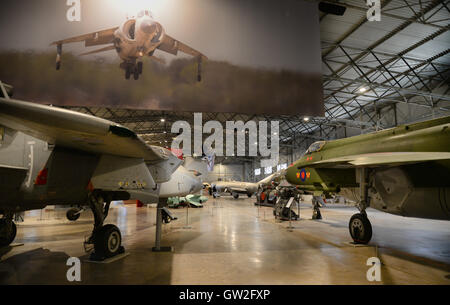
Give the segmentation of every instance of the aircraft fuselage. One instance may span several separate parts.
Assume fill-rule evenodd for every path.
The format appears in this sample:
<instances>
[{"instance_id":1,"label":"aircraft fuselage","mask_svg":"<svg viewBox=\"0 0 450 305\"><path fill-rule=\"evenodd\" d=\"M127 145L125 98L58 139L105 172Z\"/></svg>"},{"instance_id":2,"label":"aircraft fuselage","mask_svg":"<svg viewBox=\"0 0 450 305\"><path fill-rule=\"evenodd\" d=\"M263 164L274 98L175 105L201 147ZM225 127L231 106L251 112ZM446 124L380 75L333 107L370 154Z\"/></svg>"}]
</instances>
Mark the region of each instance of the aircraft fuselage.
<instances>
[{"instance_id":1,"label":"aircraft fuselage","mask_svg":"<svg viewBox=\"0 0 450 305\"><path fill-rule=\"evenodd\" d=\"M118 28L114 34L115 38L114 43L117 52L120 58L126 62L131 62L146 55L151 56L157 47L161 44L164 34L164 30L161 24L153 20L151 17L144 15L144 16L127 20Z\"/></svg>"},{"instance_id":2,"label":"aircraft fuselage","mask_svg":"<svg viewBox=\"0 0 450 305\"><path fill-rule=\"evenodd\" d=\"M446 117L421 123L411 124L377 132L318 144L323 146L316 151L308 152L288 168L286 179L292 184L305 191L318 195L325 193L336 193L356 202L360 200L358 168L365 166L346 167L324 165L307 167L317 161L325 162L336 158L355 155L377 153L381 155L398 152L419 152L423 153L450 152L450 117ZM368 168L368 192L369 206L385 212L411 217L450 220L450 160L435 160L424 162L392 163Z\"/></svg>"}]
</instances>

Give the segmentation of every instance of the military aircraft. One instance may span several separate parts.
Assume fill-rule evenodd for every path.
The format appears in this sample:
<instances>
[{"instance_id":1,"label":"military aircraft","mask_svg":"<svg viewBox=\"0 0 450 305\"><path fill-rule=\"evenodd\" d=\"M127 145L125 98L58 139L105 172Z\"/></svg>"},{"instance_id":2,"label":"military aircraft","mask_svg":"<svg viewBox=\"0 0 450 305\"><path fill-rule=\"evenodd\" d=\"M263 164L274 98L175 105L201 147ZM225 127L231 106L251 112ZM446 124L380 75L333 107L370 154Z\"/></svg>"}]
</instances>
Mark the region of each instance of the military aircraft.
<instances>
[{"instance_id":1,"label":"military aircraft","mask_svg":"<svg viewBox=\"0 0 450 305\"><path fill-rule=\"evenodd\" d=\"M249 198L258 191L259 187L268 183L269 183L280 175L281 171L272 174L261 180L255 183L251 182L231 181L219 181L211 182L209 187L210 193L215 199L219 193L230 193L235 199L239 199L239 194L246 194Z\"/></svg>"},{"instance_id":2,"label":"military aircraft","mask_svg":"<svg viewBox=\"0 0 450 305\"><path fill-rule=\"evenodd\" d=\"M86 47L104 45L108 45L99 49L81 54L86 55L115 50L123 62L119 66L125 70L125 78L129 79L132 74L136 81L143 72L143 66L142 57L147 56L153 59L161 62L162 60L154 56L156 49L175 55L177 55L179 51L192 56L197 57L198 65L198 81L201 81L202 60L207 60L207 57L198 51L167 35L162 25L153 19L152 13L148 10L144 10L138 13L136 17L129 18L120 26L87 34L52 42L51 45L56 45L57 49L56 66L57 71L61 68L62 45L65 44L79 42L84 42Z\"/></svg>"},{"instance_id":3,"label":"military aircraft","mask_svg":"<svg viewBox=\"0 0 450 305\"><path fill-rule=\"evenodd\" d=\"M12 87L3 85L0 81L0 212L3 216L0 220L0 246L7 246L15 239L16 227L13 221L13 214L23 211L42 208L48 205L74 205L86 202L93 211L95 222L93 231L87 243L94 245L94 254L98 259L114 256L122 251L120 230L112 224L104 225L111 201L118 200L138 199L144 202L158 202L161 184L170 180L172 175L180 165L182 161L166 148L148 145L131 130L114 122L64 109L11 99Z\"/></svg>"},{"instance_id":4,"label":"military aircraft","mask_svg":"<svg viewBox=\"0 0 450 305\"><path fill-rule=\"evenodd\" d=\"M301 158L291 165L286 172L286 180L304 191L317 195L335 193L357 202L360 213L353 215L349 222L349 232L355 243L368 243L372 236L372 228L366 212L368 206L384 212L410 217L446 220L450 220L450 116L427 121L405 125L372 133L331 141L321 141L313 143Z\"/></svg>"},{"instance_id":5,"label":"military aircraft","mask_svg":"<svg viewBox=\"0 0 450 305\"><path fill-rule=\"evenodd\" d=\"M178 196L184 197L184 196L198 192L203 188L202 179L207 174L206 169L206 164L203 160L201 161L193 160L193 158L188 157L185 161L185 163L178 168L172 175L171 179L167 182L161 184L160 193L159 198L166 198ZM206 170L202 170L203 167Z\"/></svg>"},{"instance_id":6,"label":"military aircraft","mask_svg":"<svg viewBox=\"0 0 450 305\"><path fill-rule=\"evenodd\" d=\"M210 171L209 166L207 166L208 159L202 157L201 161L189 157L185 159L181 158L184 163L177 168L172 174L169 181L160 184L158 198L164 200L166 200L172 197L183 197L200 191L203 187L202 182L202 178L206 176L207 172ZM75 207L68 209L66 215L67 219L71 221L76 221L85 209L82 202ZM163 217L166 223L171 220L171 216L165 208ZM151 204L151 201L146 202Z\"/></svg>"}]
</instances>

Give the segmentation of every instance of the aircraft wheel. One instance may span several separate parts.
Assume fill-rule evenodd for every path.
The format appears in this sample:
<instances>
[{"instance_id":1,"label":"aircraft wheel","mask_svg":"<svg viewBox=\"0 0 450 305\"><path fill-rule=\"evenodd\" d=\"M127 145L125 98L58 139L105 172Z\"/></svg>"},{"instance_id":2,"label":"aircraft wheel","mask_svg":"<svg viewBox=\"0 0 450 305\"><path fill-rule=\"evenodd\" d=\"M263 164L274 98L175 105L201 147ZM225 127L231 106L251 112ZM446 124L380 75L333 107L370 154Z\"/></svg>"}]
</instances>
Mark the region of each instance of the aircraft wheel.
<instances>
[{"instance_id":1,"label":"aircraft wheel","mask_svg":"<svg viewBox=\"0 0 450 305\"><path fill-rule=\"evenodd\" d=\"M171 222L171 221L170 217L166 214L162 217L163 222L167 224Z\"/></svg>"},{"instance_id":2,"label":"aircraft wheel","mask_svg":"<svg viewBox=\"0 0 450 305\"><path fill-rule=\"evenodd\" d=\"M7 230L8 223L6 219L0 219L0 247L4 247L9 245L12 243L16 236L17 230L16 226L14 222L11 222L11 230Z\"/></svg>"},{"instance_id":3,"label":"aircraft wheel","mask_svg":"<svg viewBox=\"0 0 450 305\"><path fill-rule=\"evenodd\" d=\"M111 224L107 224L99 229L95 234L94 247L96 255L102 257L108 258L113 256L117 254L121 251L121 234L119 229L115 225Z\"/></svg>"},{"instance_id":4,"label":"aircraft wheel","mask_svg":"<svg viewBox=\"0 0 450 305\"><path fill-rule=\"evenodd\" d=\"M233 193L232 195L234 199L238 199L239 198L239 194L237 193Z\"/></svg>"},{"instance_id":5,"label":"aircraft wheel","mask_svg":"<svg viewBox=\"0 0 450 305\"><path fill-rule=\"evenodd\" d=\"M139 74L142 74L143 70L143 62L138 62L137 65L138 70Z\"/></svg>"},{"instance_id":6,"label":"aircraft wheel","mask_svg":"<svg viewBox=\"0 0 450 305\"><path fill-rule=\"evenodd\" d=\"M352 216L349 222L349 231L351 236L355 243L362 244L366 244L371 240L372 234L372 229L371 224L366 215L360 214L362 213L357 213Z\"/></svg>"},{"instance_id":7,"label":"aircraft wheel","mask_svg":"<svg viewBox=\"0 0 450 305\"><path fill-rule=\"evenodd\" d=\"M251 198L252 196L252 194L251 193L247 193L248 198Z\"/></svg>"},{"instance_id":8,"label":"aircraft wheel","mask_svg":"<svg viewBox=\"0 0 450 305\"><path fill-rule=\"evenodd\" d=\"M125 73L125 77L128 81L130 78L131 74L131 70L129 66L127 66L126 69Z\"/></svg>"},{"instance_id":9,"label":"aircraft wheel","mask_svg":"<svg viewBox=\"0 0 450 305\"><path fill-rule=\"evenodd\" d=\"M68 220L73 221L75 221L79 219L80 215L80 210L76 208L71 208L66 212L66 216Z\"/></svg>"}]
</instances>

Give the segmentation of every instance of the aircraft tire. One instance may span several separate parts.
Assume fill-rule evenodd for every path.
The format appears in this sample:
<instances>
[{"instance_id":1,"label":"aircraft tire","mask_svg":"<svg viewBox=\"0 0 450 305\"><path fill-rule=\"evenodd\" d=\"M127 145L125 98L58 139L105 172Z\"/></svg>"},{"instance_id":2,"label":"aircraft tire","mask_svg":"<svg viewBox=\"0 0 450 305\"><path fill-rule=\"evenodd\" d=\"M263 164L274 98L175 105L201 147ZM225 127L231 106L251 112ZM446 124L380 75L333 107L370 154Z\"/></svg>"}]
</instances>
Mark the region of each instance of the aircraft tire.
<instances>
[{"instance_id":1,"label":"aircraft tire","mask_svg":"<svg viewBox=\"0 0 450 305\"><path fill-rule=\"evenodd\" d=\"M119 229L115 225L111 224L107 224L102 227L95 233L94 246L95 251L96 255L100 257L107 258L114 256L120 252L123 248L121 246L121 234Z\"/></svg>"},{"instance_id":2,"label":"aircraft tire","mask_svg":"<svg viewBox=\"0 0 450 305\"><path fill-rule=\"evenodd\" d=\"M128 81L129 80L131 75L131 71L130 67L127 67L125 73L125 77Z\"/></svg>"},{"instance_id":3,"label":"aircraft tire","mask_svg":"<svg viewBox=\"0 0 450 305\"><path fill-rule=\"evenodd\" d=\"M352 216L349 222L349 231L352 238L355 243L360 244L367 244L371 240L372 234L372 228L371 224L366 215L358 213Z\"/></svg>"},{"instance_id":4,"label":"aircraft tire","mask_svg":"<svg viewBox=\"0 0 450 305\"><path fill-rule=\"evenodd\" d=\"M133 73L134 80L138 80L140 75L138 70L136 67Z\"/></svg>"},{"instance_id":5,"label":"aircraft tire","mask_svg":"<svg viewBox=\"0 0 450 305\"><path fill-rule=\"evenodd\" d=\"M138 62L137 65L137 67L139 74L142 74L143 70L143 62Z\"/></svg>"},{"instance_id":6,"label":"aircraft tire","mask_svg":"<svg viewBox=\"0 0 450 305\"><path fill-rule=\"evenodd\" d=\"M239 198L239 194L237 193L233 193L232 195L234 199L238 199Z\"/></svg>"},{"instance_id":7,"label":"aircraft tire","mask_svg":"<svg viewBox=\"0 0 450 305\"><path fill-rule=\"evenodd\" d=\"M252 196L252 194L251 193L247 193L248 198L251 198Z\"/></svg>"},{"instance_id":8,"label":"aircraft tire","mask_svg":"<svg viewBox=\"0 0 450 305\"><path fill-rule=\"evenodd\" d=\"M71 208L66 212L66 216L69 221L75 221L79 219L80 215L79 210L75 208Z\"/></svg>"},{"instance_id":9,"label":"aircraft tire","mask_svg":"<svg viewBox=\"0 0 450 305\"><path fill-rule=\"evenodd\" d=\"M10 245L14 240L16 236L17 230L16 226L14 222L12 222L12 232L11 230L10 234L6 234L6 228L7 224L6 219L0 219L0 247L4 247Z\"/></svg>"}]
</instances>

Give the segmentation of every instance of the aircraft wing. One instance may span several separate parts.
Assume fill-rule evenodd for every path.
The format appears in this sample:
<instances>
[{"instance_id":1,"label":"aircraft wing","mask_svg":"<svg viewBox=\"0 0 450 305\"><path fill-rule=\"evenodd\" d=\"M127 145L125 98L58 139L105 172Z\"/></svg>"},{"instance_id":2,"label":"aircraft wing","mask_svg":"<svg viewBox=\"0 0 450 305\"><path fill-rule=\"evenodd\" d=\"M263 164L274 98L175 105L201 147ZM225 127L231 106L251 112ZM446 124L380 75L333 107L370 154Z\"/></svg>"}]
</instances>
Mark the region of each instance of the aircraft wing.
<instances>
[{"instance_id":1,"label":"aircraft wing","mask_svg":"<svg viewBox=\"0 0 450 305\"><path fill-rule=\"evenodd\" d=\"M27 102L4 98L0 98L0 125L22 132L56 145L75 149L92 153L116 155L126 157L141 158L150 164L168 160L169 158L176 159L169 150L160 147L148 145L131 130L123 126L107 120L64 109Z\"/></svg>"},{"instance_id":2,"label":"aircraft wing","mask_svg":"<svg viewBox=\"0 0 450 305\"><path fill-rule=\"evenodd\" d=\"M431 161L446 160L450 160L450 152L382 152L378 153L373 153L354 155L334 158L321 161L317 161L310 164L305 165L305 167L324 168L340 168L363 167L367 167L390 166Z\"/></svg>"},{"instance_id":3,"label":"aircraft wing","mask_svg":"<svg viewBox=\"0 0 450 305\"><path fill-rule=\"evenodd\" d=\"M73 37L57 41L51 43L51 45L55 45L71 43L80 42L85 42L86 47L99 45L112 43L114 39L114 33L119 27L112 28L91 33Z\"/></svg>"},{"instance_id":4,"label":"aircraft wing","mask_svg":"<svg viewBox=\"0 0 450 305\"><path fill-rule=\"evenodd\" d=\"M173 38L166 34L163 36L162 43L157 48L161 50L174 55L177 55L178 51L182 52L184 53L195 57L200 56L202 59L207 60L207 57L200 52L177 40Z\"/></svg>"}]
</instances>

